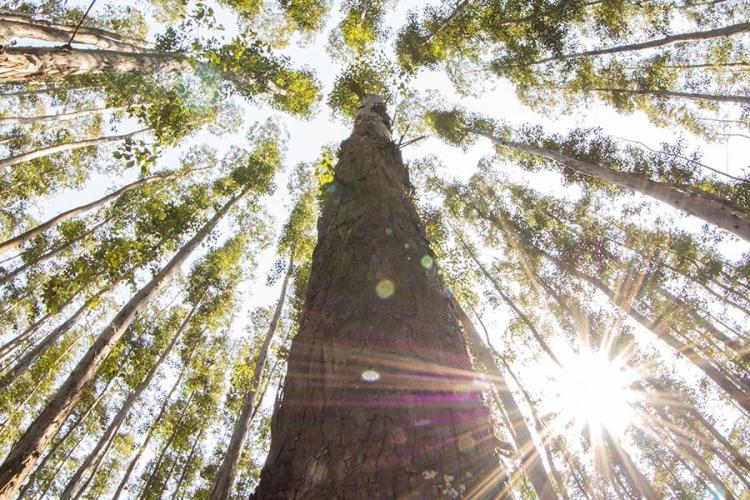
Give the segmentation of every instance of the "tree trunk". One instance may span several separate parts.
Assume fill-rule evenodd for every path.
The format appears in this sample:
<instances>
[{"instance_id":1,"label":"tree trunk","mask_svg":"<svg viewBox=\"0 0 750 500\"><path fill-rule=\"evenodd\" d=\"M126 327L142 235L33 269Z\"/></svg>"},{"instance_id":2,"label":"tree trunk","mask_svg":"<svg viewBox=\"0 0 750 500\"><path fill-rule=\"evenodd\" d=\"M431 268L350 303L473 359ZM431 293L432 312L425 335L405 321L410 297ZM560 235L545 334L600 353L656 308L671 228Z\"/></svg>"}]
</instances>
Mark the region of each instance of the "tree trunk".
<instances>
[{"instance_id":1,"label":"tree trunk","mask_svg":"<svg viewBox=\"0 0 750 500\"><path fill-rule=\"evenodd\" d=\"M30 39L56 43L63 45L68 43L75 28L74 26L66 26L49 23L19 16L10 16L0 13L0 39L7 41L22 39ZM74 43L92 45L102 49L115 50L123 52L141 52L147 49L132 44L101 36L85 29L79 29L75 36Z\"/></svg>"},{"instance_id":2,"label":"tree trunk","mask_svg":"<svg viewBox=\"0 0 750 500\"><path fill-rule=\"evenodd\" d=\"M24 374L43 353L75 325L78 321L91 307L109 288L101 291L87 300L66 320L47 335L34 348L22 355L4 375L0 379L0 388L8 387L12 383L19 377Z\"/></svg>"},{"instance_id":3,"label":"tree trunk","mask_svg":"<svg viewBox=\"0 0 750 500\"><path fill-rule=\"evenodd\" d=\"M741 95L723 95L696 93L677 91L672 91L660 89L642 89L608 88L595 88L591 90L598 92L604 92L616 94L649 95L659 97L670 97L693 100L704 100L716 102L721 102L736 103L745 105L750 104L750 97Z\"/></svg>"},{"instance_id":4,"label":"tree trunk","mask_svg":"<svg viewBox=\"0 0 750 500\"><path fill-rule=\"evenodd\" d=\"M504 488L496 474L500 467L490 416L478 388L472 382L474 375L455 311L438 276L425 234L410 195L411 185L398 148L391 139L390 124L382 98L366 97L359 109L351 136L343 144L330 193L318 225L319 238L313 258L301 327L291 346L283 400L275 412L270 452L254 498L393 498L404 495L435 497L447 489L462 490L464 495L491 496Z\"/></svg>"},{"instance_id":5,"label":"tree trunk","mask_svg":"<svg viewBox=\"0 0 750 500\"><path fill-rule=\"evenodd\" d=\"M32 267L39 265L56 256L62 252L70 248L81 240L89 236L104 225L111 221L111 217L96 224L79 237L50 250L40 256L35 260L31 261L19 266L7 274L3 276L3 280L6 284L10 284L11 280Z\"/></svg>"},{"instance_id":6,"label":"tree trunk","mask_svg":"<svg viewBox=\"0 0 750 500\"><path fill-rule=\"evenodd\" d=\"M498 138L479 130L470 130L470 132L487 138L497 145L507 147L558 162L579 173L626 188L628 188L677 208L728 231L747 241L750 241L750 222L746 214L714 199L703 196L695 192L688 192L678 186L661 182L656 182L637 174L616 171L606 167L581 161L554 151Z\"/></svg>"},{"instance_id":7,"label":"tree trunk","mask_svg":"<svg viewBox=\"0 0 750 500\"><path fill-rule=\"evenodd\" d=\"M23 125L29 125L60 122L67 121L100 113L104 113L113 112L124 108L90 108L71 112L40 116L28 117L14 116L0 117L0 126Z\"/></svg>"},{"instance_id":8,"label":"tree trunk","mask_svg":"<svg viewBox=\"0 0 750 500\"><path fill-rule=\"evenodd\" d=\"M20 485L33 467L39 456L59 429L80 397L83 390L94 377L99 368L135 317L170 279L190 255L212 231L215 226L237 202L249 192L249 188L232 198L178 251L164 268L149 282L134 295L102 332L65 381L51 398L44 409L30 425L24 434L11 450L0 468L0 499L11 498L16 494Z\"/></svg>"},{"instance_id":9,"label":"tree trunk","mask_svg":"<svg viewBox=\"0 0 750 500\"><path fill-rule=\"evenodd\" d=\"M136 454L130 462L127 469L114 494L111 500L117 500L120 496L139 460L141 456L150 443L154 431L161 420L166 413L169 407L169 403L174 393L178 388L187 368L184 363L177 378L171 388L169 392L164 399L159 413L151 426L149 426L146 436L139 448Z\"/></svg>"},{"instance_id":10,"label":"tree trunk","mask_svg":"<svg viewBox=\"0 0 750 500\"><path fill-rule=\"evenodd\" d=\"M172 351L184 331L192 319L200 304L195 304L180 325L167 347L155 361L142 381L138 384L133 392L129 395L96 444L69 480L61 496L62 500L71 498L78 483L95 461L99 462L103 459L105 454L104 449L115 437L130 411L142 394L149 386L159 368ZM85 484L81 492L86 488ZM90 478L94 476L92 472Z\"/></svg>"},{"instance_id":11,"label":"tree trunk","mask_svg":"<svg viewBox=\"0 0 750 500\"><path fill-rule=\"evenodd\" d=\"M743 467L749 475L750 473L750 462L738 452L738 451L715 427L715 426L705 419L698 410L689 408L685 411L689 414L686 418L691 418L689 415L693 415L709 432L730 454L737 464Z\"/></svg>"},{"instance_id":12,"label":"tree trunk","mask_svg":"<svg viewBox=\"0 0 750 500\"><path fill-rule=\"evenodd\" d=\"M39 158L62 152L101 145L121 141L130 138L147 131L149 129L143 129L125 134L113 136L104 136L92 139L68 142L40 148L14 156L5 158L0 161L0 168L12 166Z\"/></svg>"},{"instance_id":13,"label":"tree trunk","mask_svg":"<svg viewBox=\"0 0 750 500\"><path fill-rule=\"evenodd\" d=\"M183 483L187 476L188 471L199 444L202 440L206 428L202 428L196 439L194 441L185 463L183 466L182 471L179 477L174 491L172 495L172 500L176 500L178 496Z\"/></svg>"},{"instance_id":14,"label":"tree trunk","mask_svg":"<svg viewBox=\"0 0 750 500\"><path fill-rule=\"evenodd\" d=\"M746 22L709 30L670 35L662 38L649 41L618 46L556 56L535 61L530 64L539 64L549 62L612 54L616 53L637 51L692 41L697 41L717 39L743 33L750 31L750 22Z\"/></svg>"},{"instance_id":15,"label":"tree trunk","mask_svg":"<svg viewBox=\"0 0 750 500\"><path fill-rule=\"evenodd\" d=\"M68 210L32 228L17 236L0 243L0 255L4 253L15 249L37 236L55 227L59 224L84 213L102 206L107 203L134 189L153 183L176 179L182 174L170 174L172 175L155 176L144 178L126 185L115 191L109 194L91 202Z\"/></svg>"},{"instance_id":16,"label":"tree trunk","mask_svg":"<svg viewBox=\"0 0 750 500\"><path fill-rule=\"evenodd\" d=\"M610 455L621 471L630 481L641 496L647 500L660 500L662 497L653 487L650 482L639 470L625 450L622 449L616 441L606 429L602 429L602 433L606 447L610 450Z\"/></svg>"},{"instance_id":17,"label":"tree trunk","mask_svg":"<svg viewBox=\"0 0 750 500\"><path fill-rule=\"evenodd\" d=\"M518 456L521 463L521 468L527 475L539 499L554 499L558 498L552 479L547 474L539 452L532 438L530 430L524 417L510 389L502 372L498 366L490 349L482 340L472 322L457 302L454 303L466 336L466 341L473 358L481 365L480 370L487 374L490 382L495 388L510 422Z\"/></svg>"},{"instance_id":18,"label":"tree trunk","mask_svg":"<svg viewBox=\"0 0 750 500\"><path fill-rule=\"evenodd\" d=\"M177 434L181 427L184 418L189 412L189 407L196 392L191 392L184 406L181 411L177 422L167 441L164 443L158 456L155 462L149 478L139 496L139 499L145 499L150 487L151 486L161 464Z\"/></svg>"},{"instance_id":19,"label":"tree trunk","mask_svg":"<svg viewBox=\"0 0 750 500\"><path fill-rule=\"evenodd\" d=\"M536 403L522 384L521 380L515 373L505 359L501 358L503 364L523 396L532 417L537 435L539 436L543 446L551 474L558 486L558 491L564 500L571 500L567 493L567 488L565 483L555 464L552 452L548 443L549 441L548 436L550 432L549 428L543 422L536 409Z\"/></svg>"},{"instance_id":20,"label":"tree trunk","mask_svg":"<svg viewBox=\"0 0 750 500\"><path fill-rule=\"evenodd\" d=\"M228 498L230 494L243 447L250 422L251 416L256 406L256 394L259 388L270 345L278 326L286 299L288 284L294 269L294 263L293 259L294 249L291 248L288 267L283 280L280 295L277 301L274 313L257 356L251 380L244 397L240 414L234 425L232 436L220 467L214 479L210 495L210 500L223 500Z\"/></svg>"},{"instance_id":21,"label":"tree trunk","mask_svg":"<svg viewBox=\"0 0 750 500\"><path fill-rule=\"evenodd\" d=\"M110 386L116 377L112 377L107 383L101 392L79 417L54 444L47 453L42 461L37 466L20 492L18 498L27 498L26 493L35 480L37 474L44 469L46 465L59 448L74 431L86 420L93 410L105 396Z\"/></svg>"},{"instance_id":22,"label":"tree trunk","mask_svg":"<svg viewBox=\"0 0 750 500\"><path fill-rule=\"evenodd\" d=\"M0 82L25 82L78 75L103 73L118 74L126 73L143 74L192 71L192 65L186 57L180 54L163 52L131 53L106 50L89 50L51 47L5 47L0 54Z\"/></svg>"},{"instance_id":23,"label":"tree trunk","mask_svg":"<svg viewBox=\"0 0 750 500\"><path fill-rule=\"evenodd\" d=\"M677 339L672 333L671 325L660 320L652 321L643 314L637 311L631 304L627 304L599 278L589 275L557 258L544 250L524 244L520 247L525 253L532 253L549 261L565 274L581 279L600 291L617 307L674 349L725 390L728 395L750 414L750 395L730 379L708 360L704 359L693 348ZM479 210L479 215L492 224L499 230L505 233L511 230L509 224L504 224L494 215ZM524 243L517 238L513 238L517 243Z\"/></svg>"}]
</instances>

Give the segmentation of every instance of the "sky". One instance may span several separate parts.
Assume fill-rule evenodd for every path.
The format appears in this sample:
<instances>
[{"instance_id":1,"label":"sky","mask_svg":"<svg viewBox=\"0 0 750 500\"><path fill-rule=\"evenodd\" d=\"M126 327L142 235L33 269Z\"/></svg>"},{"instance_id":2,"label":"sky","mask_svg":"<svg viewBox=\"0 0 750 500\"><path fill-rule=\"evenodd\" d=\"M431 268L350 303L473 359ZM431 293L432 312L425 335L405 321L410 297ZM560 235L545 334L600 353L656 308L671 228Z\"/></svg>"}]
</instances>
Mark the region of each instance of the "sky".
<instances>
[{"instance_id":1,"label":"sky","mask_svg":"<svg viewBox=\"0 0 750 500\"><path fill-rule=\"evenodd\" d=\"M420 91L437 91L446 105L455 104L513 124L542 123L548 131L562 132L578 127L601 127L609 134L658 148L661 141L673 141L681 136L703 152L703 162L715 168L734 175L744 174L750 161L750 140L738 137L730 137L723 143L707 144L701 140L673 130L654 127L642 113L623 115L603 105L597 103L568 115L542 116L527 107L518 100L511 85L503 81L486 81L486 92L477 97L463 97L457 94L445 75L437 71L423 71L413 81L413 87ZM324 145L337 144L348 136L350 125L334 117L324 103L319 104L317 113L308 121L289 117L260 106L249 105L238 100L241 105L244 125L238 133L218 138L204 131L197 134L178 150L168 151L160 161L160 165L176 164L180 151L192 144L208 143L221 150L244 143L246 130L253 123L276 115L284 123L289 136L285 161L288 171L298 163L314 161ZM402 150L406 163L431 155L439 157L445 167L441 173L447 177L466 181L474 171L478 160L493 153L491 145L484 139L464 150L448 146L436 138L428 138ZM342 67L325 50L329 32L340 21L339 2L334 2L325 31L303 46L294 41L282 52L290 57L293 66L308 66L314 70L326 97ZM232 328L232 336L238 340L247 335L246 328L250 312L257 306L271 306L278 296L279 281L269 288L265 286L266 274L273 266L276 257L273 246L258 256L258 269L255 279L243 285L243 299ZM62 194L38 202L33 212L40 220L99 197L115 188L135 179L137 172L131 170L117 178L96 172L84 190ZM547 194L566 194L558 174L547 172L532 175L510 164L502 166L512 180L520 180ZM278 189L274 195L263 200L267 210L274 216L277 229L285 222L291 199L286 191L286 173L282 172L276 182ZM387 13L387 23L394 34L402 24L408 11L424 7L425 1L401 0ZM651 217L670 215L678 225L698 231L703 223L654 201ZM500 311L485 318L497 340L508 320L507 313ZM738 258L749 249L746 243L731 241L721 245L720 251L732 258ZM226 35L235 34L234 16L217 7L217 20L227 28ZM107 4L107 0L99 0L92 12L93 16ZM135 123L126 123L117 128L120 132L134 129ZM233 229L225 223L219 231L228 237ZM74 0L71 5L88 5L88 0ZM267 406L273 401L273 394L269 393L264 401ZM155 23L150 38L159 28ZM492 255L482 255L487 263ZM392 39L386 44L392 48Z\"/></svg>"}]
</instances>

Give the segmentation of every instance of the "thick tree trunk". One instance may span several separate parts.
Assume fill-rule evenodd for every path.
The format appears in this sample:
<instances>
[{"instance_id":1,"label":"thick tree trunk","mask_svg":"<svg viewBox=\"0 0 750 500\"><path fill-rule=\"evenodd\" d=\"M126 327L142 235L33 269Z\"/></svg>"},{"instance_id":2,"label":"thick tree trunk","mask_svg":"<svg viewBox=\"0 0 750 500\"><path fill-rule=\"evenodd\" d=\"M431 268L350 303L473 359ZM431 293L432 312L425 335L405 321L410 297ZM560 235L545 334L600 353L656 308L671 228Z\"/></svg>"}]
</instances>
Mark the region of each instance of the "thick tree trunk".
<instances>
[{"instance_id":1,"label":"thick tree trunk","mask_svg":"<svg viewBox=\"0 0 750 500\"><path fill-rule=\"evenodd\" d=\"M147 129L142 129L130 133L113 136L104 136L92 139L68 142L40 148L14 156L5 158L0 161L0 168L12 166L18 164L54 154L88 147L99 146L105 144L121 141L130 138L147 131Z\"/></svg>"},{"instance_id":2,"label":"thick tree trunk","mask_svg":"<svg viewBox=\"0 0 750 500\"><path fill-rule=\"evenodd\" d=\"M157 426L169 408L169 404L173 395L179 386L181 381L185 374L187 366L184 363L177 378L168 393L163 400L159 413L152 424L148 428L147 433L136 454L130 462L111 500L118 500L129 480L141 456L148 446L155 430Z\"/></svg>"},{"instance_id":3,"label":"thick tree trunk","mask_svg":"<svg viewBox=\"0 0 750 500\"><path fill-rule=\"evenodd\" d=\"M149 282L134 295L102 332L65 381L19 440L13 447L0 468L0 499L11 498L16 494L20 485L33 467L39 456L62 425L85 388L94 377L101 364L107 359L113 348L137 314L158 292L179 269L195 248L199 246L223 217L250 189L246 188L243 192L229 200L173 257L165 267Z\"/></svg>"},{"instance_id":4,"label":"thick tree trunk","mask_svg":"<svg viewBox=\"0 0 750 500\"><path fill-rule=\"evenodd\" d=\"M240 414L235 424L229 444L220 467L215 477L210 495L210 500L223 500L228 498L230 494L251 418L256 406L256 394L259 388L270 346L280 321L287 293L288 285L294 269L294 263L293 259L294 249L291 249L288 267L283 280L280 295L275 306L274 313L257 356L251 380L244 398Z\"/></svg>"},{"instance_id":5,"label":"thick tree trunk","mask_svg":"<svg viewBox=\"0 0 750 500\"><path fill-rule=\"evenodd\" d=\"M13 39L26 38L63 44L67 44L76 27L52 22L21 13L13 12L1 12L0 17L0 39ZM92 45L102 49L118 50L124 52L141 52L151 48L151 44L145 41L122 35L100 28L81 26L76 33L74 43Z\"/></svg>"},{"instance_id":6,"label":"thick tree trunk","mask_svg":"<svg viewBox=\"0 0 750 500\"><path fill-rule=\"evenodd\" d=\"M359 498L435 497L452 488L464 495L491 496L504 488L498 473L501 468L489 413L476 386L457 315L438 276L425 234L410 195L411 185L399 151L390 136L390 124L382 98L367 97L359 109L351 136L343 144L332 187L319 223L319 240L314 253L301 326L291 348L283 400L274 413L271 448L254 498Z\"/></svg>"},{"instance_id":7,"label":"thick tree trunk","mask_svg":"<svg viewBox=\"0 0 750 500\"><path fill-rule=\"evenodd\" d=\"M54 78L60 78L75 75L104 73L117 74L127 73L144 74L192 71L192 64L186 57L179 54L162 52L133 53L104 50L88 50L64 48L34 47L5 47L0 54L0 82L26 82Z\"/></svg>"},{"instance_id":8,"label":"thick tree trunk","mask_svg":"<svg viewBox=\"0 0 750 500\"><path fill-rule=\"evenodd\" d=\"M61 495L62 500L71 498L79 481L95 461L99 462L103 459L105 454L104 449L112 442L128 414L142 394L149 386L160 366L168 357L192 319L199 305L195 304L180 325L170 342L151 367L143 379L125 401L106 429L104 433L70 479ZM84 484L81 492L86 488Z\"/></svg>"},{"instance_id":9,"label":"thick tree trunk","mask_svg":"<svg viewBox=\"0 0 750 500\"><path fill-rule=\"evenodd\" d=\"M149 177L132 182L113 192L89 203L68 210L34 227L15 237L0 243L0 255L8 251L14 250L28 241L45 232L55 227L59 224L84 213L102 206L107 203L134 189L153 183L176 179L182 174L173 174L171 175L155 176Z\"/></svg>"},{"instance_id":10,"label":"thick tree trunk","mask_svg":"<svg viewBox=\"0 0 750 500\"><path fill-rule=\"evenodd\" d=\"M487 138L497 145L507 147L558 162L579 173L634 190L644 195L651 197L704 220L736 235L746 241L750 241L750 220L745 213L735 209L728 204L723 204L713 199L694 192L690 192L676 185L653 181L637 174L617 171L606 167L585 162L554 151L499 138L480 130L469 131Z\"/></svg>"},{"instance_id":11,"label":"thick tree trunk","mask_svg":"<svg viewBox=\"0 0 750 500\"><path fill-rule=\"evenodd\" d=\"M588 57L635 51L667 46L679 43L717 39L743 33L750 31L750 22L747 22L704 31L691 32L667 36L662 38L649 41L618 46L556 56L535 61L530 64L539 64L548 62L559 61Z\"/></svg>"},{"instance_id":12,"label":"thick tree trunk","mask_svg":"<svg viewBox=\"0 0 750 500\"><path fill-rule=\"evenodd\" d=\"M101 113L107 113L116 111L123 108L90 108L71 112L61 113L50 115L26 117L16 116L0 117L0 126L23 125L29 125L49 123L54 123L73 120L77 118L85 117Z\"/></svg>"}]
</instances>

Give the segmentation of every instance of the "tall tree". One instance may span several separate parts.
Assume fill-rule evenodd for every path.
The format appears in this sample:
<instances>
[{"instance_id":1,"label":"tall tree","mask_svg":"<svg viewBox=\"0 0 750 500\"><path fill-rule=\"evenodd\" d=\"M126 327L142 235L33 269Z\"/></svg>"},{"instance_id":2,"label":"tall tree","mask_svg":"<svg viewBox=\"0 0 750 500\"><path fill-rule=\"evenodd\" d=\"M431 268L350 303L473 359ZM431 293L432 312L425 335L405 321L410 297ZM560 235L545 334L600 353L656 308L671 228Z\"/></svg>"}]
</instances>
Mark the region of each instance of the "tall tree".
<instances>
[{"instance_id":1,"label":"tall tree","mask_svg":"<svg viewBox=\"0 0 750 500\"><path fill-rule=\"evenodd\" d=\"M435 268L425 269L421 258L432 255L409 193L408 175L390 133L391 124L381 97L367 97L360 106L351 136L343 143L331 190L323 208L300 329L292 344L282 403L276 410L270 453L255 494L258 499L283 496L382 495L420 494L434 496L447 493L488 495L503 489L496 478L501 466L495 452L495 440L488 413L478 392L458 389L473 373L462 338L461 327L451 304L443 298L443 290ZM430 446L431 441L444 443L437 449ZM406 458L402 451L419 450ZM361 477L372 478L365 485ZM373 347L362 352L363 344Z\"/></svg>"}]
</instances>

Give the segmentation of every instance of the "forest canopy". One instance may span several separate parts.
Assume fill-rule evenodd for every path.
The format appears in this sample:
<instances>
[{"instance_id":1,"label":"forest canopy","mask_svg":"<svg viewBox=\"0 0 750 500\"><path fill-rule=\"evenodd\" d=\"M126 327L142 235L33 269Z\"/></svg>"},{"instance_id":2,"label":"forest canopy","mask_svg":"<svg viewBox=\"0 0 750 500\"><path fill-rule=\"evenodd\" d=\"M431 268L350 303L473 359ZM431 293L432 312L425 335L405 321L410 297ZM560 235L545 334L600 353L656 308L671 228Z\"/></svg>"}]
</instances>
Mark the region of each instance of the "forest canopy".
<instances>
[{"instance_id":1,"label":"forest canopy","mask_svg":"<svg viewBox=\"0 0 750 500\"><path fill-rule=\"evenodd\" d=\"M743 0L318 0L0 0L0 498L269 498L750 499L750 3Z\"/></svg>"}]
</instances>

